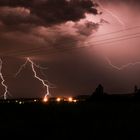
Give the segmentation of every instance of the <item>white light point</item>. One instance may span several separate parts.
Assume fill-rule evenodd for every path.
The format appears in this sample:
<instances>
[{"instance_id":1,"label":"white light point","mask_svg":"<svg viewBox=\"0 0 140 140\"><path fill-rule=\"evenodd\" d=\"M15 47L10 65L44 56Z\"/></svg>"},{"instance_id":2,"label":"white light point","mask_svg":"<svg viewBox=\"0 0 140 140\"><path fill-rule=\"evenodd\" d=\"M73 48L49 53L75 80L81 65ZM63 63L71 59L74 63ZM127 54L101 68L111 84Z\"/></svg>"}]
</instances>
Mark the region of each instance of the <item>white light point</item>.
<instances>
[{"instance_id":1,"label":"white light point","mask_svg":"<svg viewBox=\"0 0 140 140\"><path fill-rule=\"evenodd\" d=\"M62 101L60 100L62 99L58 97L56 100L58 102Z\"/></svg>"},{"instance_id":2,"label":"white light point","mask_svg":"<svg viewBox=\"0 0 140 140\"><path fill-rule=\"evenodd\" d=\"M69 102L73 102L73 98L71 97L69 97L68 100Z\"/></svg>"}]
</instances>

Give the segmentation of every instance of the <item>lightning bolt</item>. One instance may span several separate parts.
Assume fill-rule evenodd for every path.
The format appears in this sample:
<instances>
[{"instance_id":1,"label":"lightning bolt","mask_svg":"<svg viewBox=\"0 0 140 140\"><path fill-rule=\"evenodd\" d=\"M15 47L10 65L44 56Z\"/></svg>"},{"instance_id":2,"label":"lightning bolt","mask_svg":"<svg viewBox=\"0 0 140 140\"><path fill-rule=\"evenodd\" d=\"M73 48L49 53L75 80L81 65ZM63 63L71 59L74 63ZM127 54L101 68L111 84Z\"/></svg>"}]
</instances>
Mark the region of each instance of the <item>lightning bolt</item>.
<instances>
[{"instance_id":1,"label":"lightning bolt","mask_svg":"<svg viewBox=\"0 0 140 140\"><path fill-rule=\"evenodd\" d=\"M17 77L23 69L24 68L25 68L28 62L28 59L26 59L25 63L22 65L20 67L18 71L15 75L15 77Z\"/></svg>"},{"instance_id":2,"label":"lightning bolt","mask_svg":"<svg viewBox=\"0 0 140 140\"><path fill-rule=\"evenodd\" d=\"M1 58L0 59L0 77L2 81L1 83L5 90L4 94L3 95L5 101L7 98L7 94L9 93L8 88L9 87L5 84L5 80L4 77L2 73L2 68L3 62Z\"/></svg>"},{"instance_id":3,"label":"lightning bolt","mask_svg":"<svg viewBox=\"0 0 140 140\"><path fill-rule=\"evenodd\" d=\"M29 58L27 58L27 59L31 65L32 70L34 74L34 77L40 81L46 89L46 93L44 98L47 98L45 97L49 96L50 92L49 94L49 87L45 82L45 81L38 76L37 75L36 70L35 72L35 67L33 66L35 66L33 61Z\"/></svg>"},{"instance_id":4,"label":"lightning bolt","mask_svg":"<svg viewBox=\"0 0 140 140\"><path fill-rule=\"evenodd\" d=\"M35 78L41 82L42 84L46 89L46 93L44 97L44 101L47 101L47 98L50 94L49 90L49 86L50 85L46 84L46 80L44 80L38 76L36 71L35 68L43 69L47 69L45 68L43 68L36 64L28 57L23 65L21 65L18 71L15 75L15 77L18 76L23 69L24 68L26 67L27 63L30 63L32 69L33 75L34 73L34 78Z\"/></svg>"},{"instance_id":5,"label":"lightning bolt","mask_svg":"<svg viewBox=\"0 0 140 140\"><path fill-rule=\"evenodd\" d=\"M124 30L125 28L125 24L118 16L108 9L105 8L99 0L96 0L99 5L101 9L105 11L118 21L118 22L122 27L123 25Z\"/></svg>"},{"instance_id":6,"label":"lightning bolt","mask_svg":"<svg viewBox=\"0 0 140 140\"><path fill-rule=\"evenodd\" d=\"M120 71L125 69L126 68L137 65L140 65L140 61L139 61L132 63L133 62L129 63L128 63L119 67L119 66L114 65L108 57L105 58L109 65L115 69ZM118 21L118 22L122 27L123 25L123 29L125 29L125 23L116 15L111 11L110 10L105 8L100 1L101 0L96 0L96 3L98 3L101 9L105 11Z\"/></svg>"},{"instance_id":7,"label":"lightning bolt","mask_svg":"<svg viewBox=\"0 0 140 140\"><path fill-rule=\"evenodd\" d=\"M109 65L116 69L117 70L121 71L122 70L126 68L131 66L140 65L140 62L139 61L134 63L130 63L123 65L120 67L117 66L113 64L112 63L111 61L107 56L106 59Z\"/></svg>"}]
</instances>

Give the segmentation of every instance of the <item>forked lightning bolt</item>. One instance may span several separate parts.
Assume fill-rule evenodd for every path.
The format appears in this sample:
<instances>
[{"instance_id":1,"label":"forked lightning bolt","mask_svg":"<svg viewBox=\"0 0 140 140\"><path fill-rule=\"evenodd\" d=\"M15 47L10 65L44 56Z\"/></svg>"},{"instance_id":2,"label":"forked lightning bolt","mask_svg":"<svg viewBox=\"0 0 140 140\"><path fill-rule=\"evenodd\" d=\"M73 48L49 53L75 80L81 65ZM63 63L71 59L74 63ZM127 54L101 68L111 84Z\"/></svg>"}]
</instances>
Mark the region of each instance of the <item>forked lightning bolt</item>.
<instances>
[{"instance_id":1,"label":"forked lightning bolt","mask_svg":"<svg viewBox=\"0 0 140 140\"><path fill-rule=\"evenodd\" d=\"M131 66L140 65L140 64L139 60L138 62L130 63L123 65L120 67L117 66L113 64L112 63L110 59L106 57L106 59L109 65L116 69L116 70L120 70L120 71L126 68Z\"/></svg>"},{"instance_id":2,"label":"forked lightning bolt","mask_svg":"<svg viewBox=\"0 0 140 140\"><path fill-rule=\"evenodd\" d=\"M123 25L124 30L125 28L125 24L118 16L108 9L107 9L103 6L99 0L96 0L99 5L101 9L105 11L118 21L118 22L122 27Z\"/></svg>"},{"instance_id":3,"label":"forked lightning bolt","mask_svg":"<svg viewBox=\"0 0 140 140\"><path fill-rule=\"evenodd\" d=\"M33 66L35 66L33 61L29 58L26 59L30 62L32 68L33 74L34 72L34 77L40 81L41 83L42 81L43 86L46 87L46 90L45 99L48 95L49 97L49 87L45 82L44 80L37 76L37 74L35 70L35 67Z\"/></svg>"},{"instance_id":4,"label":"forked lightning bolt","mask_svg":"<svg viewBox=\"0 0 140 140\"><path fill-rule=\"evenodd\" d=\"M140 65L140 61L132 63L128 63L124 65L120 66L120 67L113 64L112 63L111 61L107 56L106 59L109 65L115 69L117 70L121 70L120 71L126 68L137 65ZM111 11L103 6L101 2L99 1L101 0L97 0L95 1L99 4L100 8L108 13L117 20L119 24L123 27L124 30L125 28L125 23L116 15Z\"/></svg>"},{"instance_id":5,"label":"forked lightning bolt","mask_svg":"<svg viewBox=\"0 0 140 140\"><path fill-rule=\"evenodd\" d=\"M44 80L38 76L37 77L37 73L35 69L35 68L44 69L46 68L43 68L38 65L37 65L28 57L23 65L21 65L18 71L15 75L16 77L19 73L20 75L20 71L21 72L23 68L26 68L24 67L28 64L26 63L30 63L34 76L37 80L39 80L46 89L46 93L44 97L44 101L47 101L47 98L50 94L49 90L49 86L50 85L46 84L46 80Z\"/></svg>"},{"instance_id":6,"label":"forked lightning bolt","mask_svg":"<svg viewBox=\"0 0 140 140\"><path fill-rule=\"evenodd\" d=\"M8 88L9 87L5 84L5 80L2 73L2 67L3 63L1 57L0 60L0 77L2 81L1 83L5 90L4 94L3 95L5 101L7 98L7 94L9 93Z\"/></svg>"},{"instance_id":7,"label":"forked lightning bolt","mask_svg":"<svg viewBox=\"0 0 140 140\"><path fill-rule=\"evenodd\" d=\"M23 68L25 68L27 63L28 63L28 58L23 65L21 65L18 71L15 75L16 78L18 75L19 75Z\"/></svg>"}]
</instances>

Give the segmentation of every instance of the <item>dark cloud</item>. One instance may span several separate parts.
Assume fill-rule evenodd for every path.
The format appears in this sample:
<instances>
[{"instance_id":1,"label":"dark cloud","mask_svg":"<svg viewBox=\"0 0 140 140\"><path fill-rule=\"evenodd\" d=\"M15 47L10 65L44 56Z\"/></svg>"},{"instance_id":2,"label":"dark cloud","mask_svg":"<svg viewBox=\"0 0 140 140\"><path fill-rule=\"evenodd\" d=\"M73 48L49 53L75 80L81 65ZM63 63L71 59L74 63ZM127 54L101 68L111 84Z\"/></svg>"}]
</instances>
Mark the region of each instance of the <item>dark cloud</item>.
<instances>
[{"instance_id":1,"label":"dark cloud","mask_svg":"<svg viewBox=\"0 0 140 140\"><path fill-rule=\"evenodd\" d=\"M22 25L36 23L38 20L38 18L32 15L30 15L30 10L22 7L18 7L12 8L14 7L10 8L12 7L1 7L0 10L0 19L2 23L8 27L12 26L15 27L13 26L18 27L16 26L22 27Z\"/></svg>"},{"instance_id":2,"label":"dark cloud","mask_svg":"<svg viewBox=\"0 0 140 140\"><path fill-rule=\"evenodd\" d=\"M1 46L0 48L1 52L1 56L6 55L4 56L11 55L22 55L27 56L46 53L46 49L51 48L56 50L54 51L59 51L59 49L63 49L71 47L73 48L78 46L79 42L83 40L82 36L86 37L93 33L91 31L98 29L99 25L93 22L84 20L87 13L94 15L98 14L98 11L96 9L96 5L90 0L69 0L71 1L65 0L8 0L1 0L0 5L0 36L1 38L0 42ZM67 29L69 25L65 24L68 22L72 22L70 28L71 29ZM78 22L82 20L82 22Z\"/></svg>"},{"instance_id":3,"label":"dark cloud","mask_svg":"<svg viewBox=\"0 0 140 140\"><path fill-rule=\"evenodd\" d=\"M27 7L31 6L34 1L35 0L1 0L0 5L1 6L8 6L13 7L20 6Z\"/></svg>"},{"instance_id":4,"label":"dark cloud","mask_svg":"<svg viewBox=\"0 0 140 140\"><path fill-rule=\"evenodd\" d=\"M138 0L122 0L124 1L120 0L99 0L105 3L109 3L116 2L118 5L121 1L121 3L128 3L126 4L132 3L130 4L134 3L133 4L135 3L136 4L140 3L140 1Z\"/></svg>"},{"instance_id":5,"label":"dark cloud","mask_svg":"<svg viewBox=\"0 0 140 140\"><path fill-rule=\"evenodd\" d=\"M98 11L96 9L96 5L90 0L73 0L69 1L65 0L43 0L39 1L35 0L2 0L0 3L0 11L2 11L0 15L0 19L3 23L7 25L11 24L15 25L14 24L18 25L19 24L35 24L47 26L64 23L68 21L78 21L83 18L85 18L85 13L96 14L94 15L98 14Z\"/></svg>"},{"instance_id":6,"label":"dark cloud","mask_svg":"<svg viewBox=\"0 0 140 140\"><path fill-rule=\"evenodd\" d=\"M93 32L97 32L100 26L99 34L102 34L114 31L114 28L119 31L121 27L119 24L116 29L116 24L112 26L112 20L116 23L116 19L109 15L105 17L97 16L99 12L95 9L98 8L91 0L0 0L0 56L5 58L3 68L4 76L9 73L13 76L21 64L25 63L25 56L29 56L36 63L49 68L43 71L47 74L47 78L42 76L42 78L46 79L56 85L57 89L51 89L52 95L68 95L68 92L79 91L79 90L91 92L99 82L103 84L110 90L125 88L124 84L126 81L126 90L131 90L127 88L133 78L126 80L125 77L130 77L130 72L115 71L106 61L103 55L104 50L108 50L112 53L110 48L105 47L100 49L94 48L94 39L96 42L96 36ZM33 78L33 74L29 64L16 79L12 78L10 79L6 78L6 81L12 94L18 96L31 96L31 97L44 95L41 83ZM140 1L134 0L99 0L102 2L103 6L110 5L109 9L114 9L118 16L122 16L127 22L127 18L134 24L139 18L139 12L135 11ZM118 58L121 52L128 52L117 49L114 53L118 52ZM139 81L138 76L134 75L133 81ZM138 19L136 20L132 20L134 16ZM38 69L38 75L41 76L41 74ZM112 61L113 65L115 63L113 59ZM134 14L130 15L134 10ZM108 16L111 20L107 20ZM97 40L101 40L99 36ZM103 9L99 8L102 12ZM129 43L130 45L135 43ZM79 48L81 49L74 49Z\"/></svg>"},{"instance_id":7,"label":"dark cloud","mask_svg":"<svg viewBox=\"0 0 140 140\"><path fill-rule=\"evenodd\" d=\"M85 17L85 13L97 14L97 10L95 9L94 5L91 0L82 0L84 1L78 0L72 0L68 2L69 1L63 0L59 0L59 3L58 0L49 0L33 5L35 6L31 8L31 12L39 17L44 20L47 24L51 24L62 23L68 21L78 21L80 19Z\"/></svg>"}]
</instances>

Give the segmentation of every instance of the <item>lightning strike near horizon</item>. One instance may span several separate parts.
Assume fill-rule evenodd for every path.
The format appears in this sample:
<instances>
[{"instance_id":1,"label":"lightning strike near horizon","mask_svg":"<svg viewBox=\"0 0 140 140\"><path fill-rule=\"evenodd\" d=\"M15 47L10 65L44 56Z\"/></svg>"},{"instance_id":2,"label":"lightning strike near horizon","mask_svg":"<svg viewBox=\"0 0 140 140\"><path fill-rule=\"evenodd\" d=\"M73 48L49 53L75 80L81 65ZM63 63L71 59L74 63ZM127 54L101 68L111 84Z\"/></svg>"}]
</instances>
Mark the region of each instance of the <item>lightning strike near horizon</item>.
<instances>
[{"instance_id":1,"label":"lightning strike near horizon","mask_svg":"<svg viewBox=\"0 0 140 140\"><path fill-rule=\"evenodd\" d=\"M140 64L139 60L138 62L130 63L120 66L120 67L113 64L112 63L111 61L107 56L106 59L109 65L111 66L117 70L121 71L122 70L126 68L131 66L140 65Z\"/></svg>"},{"instance_id":2,"label":"lightning strike near horizon","mask_svg":"<svg viewBox=\"0 0 140 140\"><path fill-rule=\"evenodd\" d=\"M1 85L4 87L5 91L3 95L5 101L7 98L7 94L9 93L8 88L9 87L5 84L5 80L4 77L2 73L2 68L3 62L1 58L0 59L0 77L2 81L1 80Z\"/></svg>"},{"instance_id":3,"label":"lightning strike near horizon","mask_svg":"<svg viewBox=\"0 0 140 140\"><path fill-rule=\"evenodd\" d=\"M18 71L15 75L15 76L19 75L22 70L22 69L26 67L27 63L30 63L32 70L33 73L35 78L41 82L42 84L46 89L46 93L43 100L46 101L47 101L47 98L50 94L49 89L49 85L45 83L49 81L44 80L38 76L37 75L37 71L36 73L35 67L39 69L45 69L47 68L43 68L36 64L28 57L23 65L21 65Z\"/></svg>"},{"instance_id":4,"label":"lightning strike near horizon","mask_svg":"<svg viewBox=\"0 0 140 140\"><path fill-rule=\"evenodd\" d=\"M110 10L104 7L100 1L98 0L95 1L99 4L99 5L102 10L107 12L109 14L115 19L116 19L121 26L123 26L124 30L125 28L125 23L115 14Z\"/></svg>"}]
</instances>

